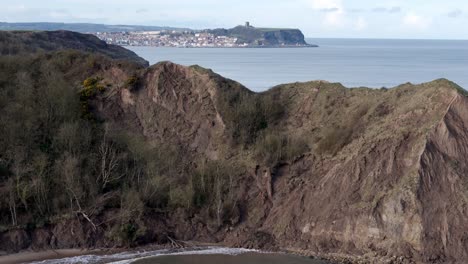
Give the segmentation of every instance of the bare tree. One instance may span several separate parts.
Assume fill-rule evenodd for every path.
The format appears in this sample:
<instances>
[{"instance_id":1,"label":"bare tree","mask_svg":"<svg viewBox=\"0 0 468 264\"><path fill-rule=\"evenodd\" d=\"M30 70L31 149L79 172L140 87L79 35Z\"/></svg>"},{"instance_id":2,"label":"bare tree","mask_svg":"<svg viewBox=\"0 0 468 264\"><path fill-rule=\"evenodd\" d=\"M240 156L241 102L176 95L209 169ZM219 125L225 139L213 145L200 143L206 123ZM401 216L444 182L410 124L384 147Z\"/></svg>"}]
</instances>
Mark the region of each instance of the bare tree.
<instances>
[{"instance_id":1,"label":"bare tree","mask_svg":"<svg viewBox=\"0 0 468 264\"><path fill-rule=\"evenodd\" d=\"M94 231L96 230L96 226L85 211L82 209L80 201L81 193L80 194L81 189L76 187L79 185L77 181L80 179L78 179L79 171L78 167L79 162L78 158L70 155L66 155L62 163L61 169L65 180L65 186L67 191L69 195L70 203L70 207L72 212L78 215L82 215L92 226ZM74 210L74 201L78 210Z\"/></svg>"},{"instance_id":2,"label":"bare tree","mask_svg":"<svg viewBox=\"0 0 468 264\"><path fill-rule=\"evenodd\" d=\"M9 196L9 206L11 217L12 222L12 226L16 226L17 224L17 219L16 206L17 208L16 202L16 198L14 184L12 179L11 178L8 182Z\"/></svg>"},{"instance_id":3,"label":"bare tree","mask_svg":"<svg viewBox=\"0 0 468 264\"><path fill-rule=\"evenodd\" d=\"M217 221L218 227L220 227L222 223L223 203L223 188L222 175L220 175L219 169L219 165L217 165L216 168L215 180L216 196L216 209Z\"/></svg>"},{"instance_id":4,"label":"bare tree","mask_svg":"<svg viewBox=\"0 0 468 264\"><path fill-rule=\"evenodd\" d=\"M107 133L108 129L106 126L104 134L103 139L99 147L99 152L101 164L100 170L100 174L98 180L100 180L102 185L103 189L110 183L119 179L123 177L123 175L116 172L119 165L119 160L118 153L115 147L113 142L109 142L107 139Z\"/></svg>"}]
</instances>

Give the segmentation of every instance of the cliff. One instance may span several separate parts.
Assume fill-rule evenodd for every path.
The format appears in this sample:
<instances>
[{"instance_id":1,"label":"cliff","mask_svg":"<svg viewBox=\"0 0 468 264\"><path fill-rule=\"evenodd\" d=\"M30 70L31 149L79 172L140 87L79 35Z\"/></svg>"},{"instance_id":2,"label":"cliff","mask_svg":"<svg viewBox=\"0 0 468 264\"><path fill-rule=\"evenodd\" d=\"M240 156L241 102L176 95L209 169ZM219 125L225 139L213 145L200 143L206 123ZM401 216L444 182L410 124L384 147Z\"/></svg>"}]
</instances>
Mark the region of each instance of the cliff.
<instances>
[{"instance_id":1,"label":"cliff","mask_svg":"<svg viewBox=\"0 0 468 264\"><path fill-rule=\"evenodd\" d=\"M218 242L233 246L288 250L332 258L348 258L373 263L461 263L468 259L467 237L468 217L467 153L468 145L468 100L462 89L452 82L442 79L419 85L406 84L390 89L346 88L339 84L320 81L280 85L264 93L253 93L238 83L197 66L185 67L165 61L147 68L135 63L123 64L106 56L59 52L18 57L2 57L0 61L1 77L0 162L0 249L11 252L27 248L39 249L48 248L132 246L154 243L169 243L170 239Z\"/></svg>"},{"instance_id":2,"label":"cliff","mask_svg":"<svg viewBox=\"0 0 468 264\"><path fill-rule=\"evenodd\" d=\"M298 29L277 29L261 28L257 28L250 26L238 26L231 29L221 29L207 30L207 32L211 33L218 36L225 36L234 37L238 39L236 44L241 44L245 43L249 45L260 46L308 46L312 47L316 45L306 44L303 33Z\"/></svg>"}]
</instances>

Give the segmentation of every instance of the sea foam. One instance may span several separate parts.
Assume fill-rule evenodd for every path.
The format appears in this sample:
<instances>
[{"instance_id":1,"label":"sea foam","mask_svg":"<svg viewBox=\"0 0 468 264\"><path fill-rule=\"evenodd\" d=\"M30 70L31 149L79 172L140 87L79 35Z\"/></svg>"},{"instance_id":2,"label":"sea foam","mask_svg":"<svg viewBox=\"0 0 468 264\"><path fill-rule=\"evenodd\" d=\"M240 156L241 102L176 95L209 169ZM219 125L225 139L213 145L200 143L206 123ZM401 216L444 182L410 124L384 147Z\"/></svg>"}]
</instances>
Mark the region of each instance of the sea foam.
<instances>
[{"instance_id":1,"label":"sea foam","mask_svg":"<svg viewBox=\"0 0 468 264\"><path fill-rule=\"evenodd\" d=\"M214 247L204 247L202 248L196 248L181 250L164 250L146 251L124 252L107 255L86 255L64 258L60 259L46 260L38 262L34 262L31 264L75 264L82 263L86 264L101 263L124 264L129 264L142 259L160 256L183 255L213 255L217 254L226 255L237 255L252 252L260 252L252 249L236 248Z\"/></svg>"}]
</instances>

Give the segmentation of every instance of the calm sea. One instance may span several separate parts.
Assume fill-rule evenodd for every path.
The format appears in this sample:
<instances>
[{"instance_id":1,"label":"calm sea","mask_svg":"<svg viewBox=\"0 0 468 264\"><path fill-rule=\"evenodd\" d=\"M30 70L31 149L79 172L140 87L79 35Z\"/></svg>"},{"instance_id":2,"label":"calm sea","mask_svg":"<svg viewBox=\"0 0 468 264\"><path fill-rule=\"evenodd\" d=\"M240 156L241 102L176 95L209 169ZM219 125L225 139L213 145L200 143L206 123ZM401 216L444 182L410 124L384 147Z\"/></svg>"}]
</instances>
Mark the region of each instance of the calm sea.
<instances>
[{"instance_id":1,"label":"calm sea","mask_svg":"<svg viewBox=\"0 0 468 264\"><path fill-rule=\"evenodd\" d=\"M196 64L211 69L224 76L236 80L252 90L257 91L262 91L279 84L299 81L324 80L343 83L347 87L365 86L374 88L391 87L407 82L418 83L430 81L439 78L448 78L468 90L468 41L464 40L394 40L372 39L308 39L308 43L319 44L319 48L244 49L240 48L201 49L179 48L127 47L153 64L157 62L169 60L184 65L191 65Z\"/></svg>"}]
</instances>

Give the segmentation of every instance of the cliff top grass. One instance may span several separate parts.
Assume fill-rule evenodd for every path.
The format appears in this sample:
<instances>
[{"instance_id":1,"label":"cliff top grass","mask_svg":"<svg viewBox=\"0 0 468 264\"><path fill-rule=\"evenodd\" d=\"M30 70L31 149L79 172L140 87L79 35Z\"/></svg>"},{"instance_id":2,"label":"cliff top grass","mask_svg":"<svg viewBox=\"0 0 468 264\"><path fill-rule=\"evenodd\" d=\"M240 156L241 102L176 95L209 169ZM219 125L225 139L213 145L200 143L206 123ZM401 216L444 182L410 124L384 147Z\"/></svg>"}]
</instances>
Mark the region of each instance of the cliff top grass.
<instances>
[{"instance_id":1,"label":"cliff top grass","mask_svg":"<svg viewBox=\"0 0 468 264\"><path fill-rule=\"evenodd\" d=\"M272 32L276 31L289 30L298 30L300 29L292 28L254 28L263 32Z\"/></svg>"}]
</instances>

